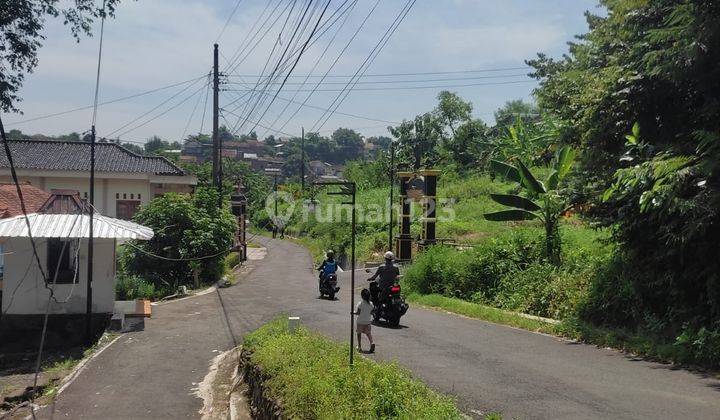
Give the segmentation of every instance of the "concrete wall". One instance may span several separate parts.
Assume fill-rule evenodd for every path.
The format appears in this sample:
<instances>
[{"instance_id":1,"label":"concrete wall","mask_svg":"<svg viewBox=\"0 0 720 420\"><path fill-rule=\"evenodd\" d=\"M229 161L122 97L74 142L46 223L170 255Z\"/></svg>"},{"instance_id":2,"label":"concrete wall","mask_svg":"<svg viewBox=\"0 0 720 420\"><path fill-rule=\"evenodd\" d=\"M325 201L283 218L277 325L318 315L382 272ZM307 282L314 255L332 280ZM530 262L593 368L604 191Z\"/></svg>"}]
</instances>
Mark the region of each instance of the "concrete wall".
<instances>
[{"instance_id":1,"label":"concrete wall","mask_svg":"<svg viewBox=\"0 0 720 420\"><path fill-rule=\"evenodd\" d=\"M116 206L116 200L139 200L141 205L145 205L157 195L170 191L177 192L191 192L193 188L189 185L153 183L146 179L112 179L102 178L95 181L95 206L104 216L117 217ZM89 191L89 178L55 177L37 177L19 176L19 182L28 182L34 186L49 192L53 189L66 189L77 190L82 198L86 198ZM0 176L0 182L5 183L13 182L11 178L6 176Z\"/></svg>"},{"instance_id":2,"label":"concrete wall","mask_svg":"<svg viewBox=\"0 0 720 420\"><path fill-rule=\"evenodd\" d=\"M2 248L5 253L2 301L2 311L10 315L44 314L49 292L43 285L42 277L34 258L29 238L5 238L2 242ZM114 307L115 269L115 239L95 239L93 278L93 313L111 313ZM51 303L51 314L85 314L86 306L87 268L87 239L80 241L79 282L75 284L61 284L55 286L55 297L61 302L67 299L67 303ZM39 256L44 270L47 272L47 240L39 237L36 241Z\"/></svg>"}]
</instances>

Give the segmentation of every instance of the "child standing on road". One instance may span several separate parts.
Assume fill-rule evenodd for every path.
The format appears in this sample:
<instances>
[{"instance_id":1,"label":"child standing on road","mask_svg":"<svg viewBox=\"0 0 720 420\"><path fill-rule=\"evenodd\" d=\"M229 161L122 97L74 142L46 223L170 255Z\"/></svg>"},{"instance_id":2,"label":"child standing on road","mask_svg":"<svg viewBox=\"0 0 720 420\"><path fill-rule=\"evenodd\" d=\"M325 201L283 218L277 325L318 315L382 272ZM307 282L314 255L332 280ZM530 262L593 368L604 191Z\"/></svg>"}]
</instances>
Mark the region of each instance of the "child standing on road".
<instances>
[{"instance_id":1,"label":"child standing on road","mask_svg":"<svg viewBox=\"0 0 720 420\"><path fill-rule=\"evenodd\" d=\"M357 335L357 348L359 352L362 352L361 339L363 333L368 337L370 344L370 348L369 352L373 353L375 349L375 345L371 333L372 312L373 308L372 304L370 302L370 291L364 288L361 292L361 300L358 304L354 313L354 314L358 316L356 323Z\"/></svg>"}]
</instances>

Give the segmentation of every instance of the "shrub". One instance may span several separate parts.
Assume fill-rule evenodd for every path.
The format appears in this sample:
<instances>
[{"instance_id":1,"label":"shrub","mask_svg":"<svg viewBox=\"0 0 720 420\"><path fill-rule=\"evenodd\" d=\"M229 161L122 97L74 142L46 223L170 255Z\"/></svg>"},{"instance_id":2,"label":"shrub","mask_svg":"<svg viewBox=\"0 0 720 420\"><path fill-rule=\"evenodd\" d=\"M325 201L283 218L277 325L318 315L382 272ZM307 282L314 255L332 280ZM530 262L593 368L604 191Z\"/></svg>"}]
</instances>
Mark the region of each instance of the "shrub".
<instances>
[{"instance_id":1,"label":"shrub","mask_svg":"<svg viewBox=\"0 0 720 420\"><path fill-rule=\"evenodd\" d=\"M265 383L272 398L282 401L284 417L301 419L322 418L384 418L429 418L460 419L461 415L452 400L431 390L419 381L412 378L409 372L393 363L378 363L362 357L356 358L354 367L350 368L347 362L348 348L302 328L293 334L288 333L286 320L278 319L245 336L244 347L252 352L251 362L259 365L270 378Z\"/></svg>"},{"instance_id":2,"label":"shrub","mask_svg":"<svg viewBox=\"0 0 720 420\"><path fill-rule=\"evenodd\" d=\"M708 366L716 367L720 366L720 322L716 322L716 327L713 331L702 326L697 330L685 325L682 333L677 338L674 346L684 349L683 354L686 354L686 359L682 361Z\"/></svg>"},{"instance_id":3,"label":"shrub","mask_svg":"<svg viewBox=\"0 0 720 420\"><path fill-rule=\"evenodd\" d=\"M551 264L543 256L543 244L540 236L524 233L513 233L482 244L471 250L460 251L449 247L433 247L418 255L413 264L408 267L403 278L403 283L408 291L423 294L439 294L494 306L509 310L523 312L545 317L562 318L574 315L578 306L584 301L592 273L602 259L583 252L569 253L562 268Z\"/></svg>"},{"instance_id":4,"label":"shrub","mask_svg":"<svg viewBox=\"0 0 720 420\"><path fill-rule=\"evenodd\" d=\"M121 270L130 275L137 275L152 282L158 290L168 290L172 293L181 285L193 285L193 270L199 270L201 281L212 282L217 280L225 273L224 251L229 249L236 227L235 219L227 207L217 208L218 194L214 188L199 187L192 196L173 193L168 193L155 199L141 208L134 218L136 222L152 228L155 234L151 240L129 245L120 253Z\"/></svg>"},{"instance_id":5,"label":"shrub","mask_svg":"<svg viewBox=\"0 0 720 420\"><path fill-rule=\"evenodd\" d=\"M158 296L154 284L136 276L119 276L115 287L116 293L116 300L153 299Z\"/></svg>"},{"instance_id":6,"label":"shrub","mask_svg":"<svg viewBox=\"0 0 720 420\"><path fill-rule=\"evenodd\" d=\"M225 257L225 265L226 269L232 269L242 262L240 260L240 253L238 252L232 252Z\"/></svg>"}]
</instances>

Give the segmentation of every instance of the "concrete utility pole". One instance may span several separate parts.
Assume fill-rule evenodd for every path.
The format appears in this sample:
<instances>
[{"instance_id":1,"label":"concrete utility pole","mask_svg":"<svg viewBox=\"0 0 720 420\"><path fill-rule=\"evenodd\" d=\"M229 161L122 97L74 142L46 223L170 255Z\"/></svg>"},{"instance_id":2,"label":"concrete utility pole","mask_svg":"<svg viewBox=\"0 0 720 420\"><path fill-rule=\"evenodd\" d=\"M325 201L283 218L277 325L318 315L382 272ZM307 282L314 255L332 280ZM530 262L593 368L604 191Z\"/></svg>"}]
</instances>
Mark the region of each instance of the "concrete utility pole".
<instances>
[{"instance_id":1,"label":"concrete utility pole","mask_svg":"<svg viewBox=\"0 0 720 420\"><path fill-rule=\"evenodd\" d=\"M93 275L94 245L94 211L95 181L95 159L96 129L94 123L91 128L90 151L90 174L89 197L89 220L88 243L87 277L86 294L86 301L85 338L88 343L92 341L93 334L92 321L92 301L93 293L92 289Z\"/></svg>"},{"instance_id":2,"label":"concrete utility pole","mask_svg":"<svg viewBox=\"0 0 720 420\"><path fill-rule=\"evenodd\" d=\"M305 144L304 127L302 127L301 132L301 159L300 168L301 186L301 190L304 191L305 187L305 148Z\"/></svg>"},{"instance_id":3,"label":"concrete utility pole","mask_svg":"<svg viewBox=\"0 0 720 420\"><path fill-rule=\"evenodd\" d=\"M219 53L218 48L218 44L214 44L213 86L213 129L212 138L213 144L212 167L212 173L213 185L221 192L222 185L221 158L221 150L219 134L219 61L218 57Z\"/></svg>"},{"instance_id":4,"label":"concrete utility pole","mask_svg":"<svg viewBox=\"0 0 720 420\"><path fill-rule=\"evenodd\" d=\"M389 147L390 157L389 180L390 187L389 202L389 225L388 250L393 252L393 222L394 180L394 170L395 172L394 163L395 152L394 149L394 142L391 141Z\"/></svg>"}]
</instances>

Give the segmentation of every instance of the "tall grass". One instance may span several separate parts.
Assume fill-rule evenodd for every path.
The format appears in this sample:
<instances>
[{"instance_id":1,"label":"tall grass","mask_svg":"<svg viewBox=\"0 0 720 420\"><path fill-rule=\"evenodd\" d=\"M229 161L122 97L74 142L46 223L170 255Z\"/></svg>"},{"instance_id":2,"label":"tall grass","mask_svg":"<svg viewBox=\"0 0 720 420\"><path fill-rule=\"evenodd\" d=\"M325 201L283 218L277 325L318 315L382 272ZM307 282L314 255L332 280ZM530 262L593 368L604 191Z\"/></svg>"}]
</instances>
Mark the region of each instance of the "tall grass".
<instances>
[{"instance_id":1,"label":"tall grass","mask_svg":"<svg viewBox=\"0 0 720 420\"><path fill-rule=\"evenodd\" d=\"M461 419L461 414L452 400L433 391L411 376L409 372L393 363L379 363L360 357L356 358L353 368L348 365L348 348L302 328L293 333L288 332L286 320L278 319L245 336L244 347L252 351L251 362L260 366L269 377L266 383L270 396L282 402L284 417L302 419L359 419L372 418L395 419Z\"/></svg>"}]
</instances>

